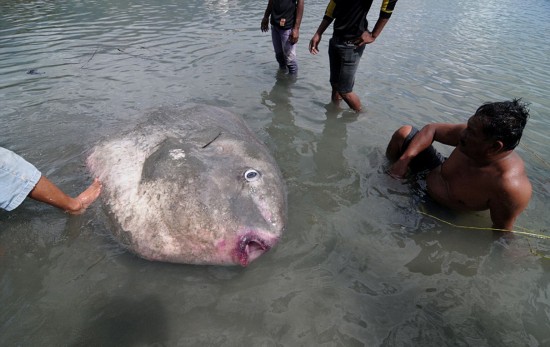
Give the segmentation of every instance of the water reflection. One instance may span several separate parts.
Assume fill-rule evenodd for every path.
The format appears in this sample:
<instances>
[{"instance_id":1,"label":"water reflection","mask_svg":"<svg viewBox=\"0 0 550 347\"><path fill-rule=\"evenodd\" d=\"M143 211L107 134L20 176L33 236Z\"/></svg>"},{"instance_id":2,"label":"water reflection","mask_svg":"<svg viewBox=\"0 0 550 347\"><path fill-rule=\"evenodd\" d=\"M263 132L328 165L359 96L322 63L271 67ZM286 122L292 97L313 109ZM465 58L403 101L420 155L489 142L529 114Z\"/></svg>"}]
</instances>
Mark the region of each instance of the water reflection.
<instances>
[{"instance_id":1,"label":"water reflection","mask_svg":"<svg viewBox=\"0 0 550 347\"><path fill-rule=\"evenodd\" d=\"M291 181L290 184L303 193L301 202L308 204L303 200L309 198L314 199L316 208L320 206L323 211L337 212L342 206L349 206L358 202L362 196L360 188L360 177L356 170L352 169L344 153L347 147L347 126L357 120L358 115L350 111L343 111L332 104L325 105L325 120L321 122L323 131L319 134L314 131L295 125L295 110L291 102L293 90L296 80L292 77L282 73L278 73L271 91L262 93L262 102L273 114L271 121L265 129L276 143L275 158Z\"/></svg>"},{"instance_id":2,"label":"water reflection","mask_svg":"<svg viewBox=\"0 0 550 347\"><path fill-rule=\"evenodd\" d=\"M231 9L231 5L229 1L230 0L205 0L204 2L206 7L211 11L218 11L222 13L226 13Z\"/></svg>"},{"instance_id":3,"label":"water reflection","mask_svg":"<svg viewBox=\"0 0 550 347\"><path fill-rule=\"evenodd\" d=\"M132 292L132 288L124 288L120 290L120 295L106 296L99 296L88 302L88 307L84 316L84 325L79 331L77 340L68 345L77 346L145 346L156 345L163 346L166 342L170 325L166 317L166 310L156 296L151 295L128 297L127 293Z\"/></svg>"},{"instance_id":4,"label":"water reflection","mask_svg":"<svg viewBox=\"0 0 550 347\"><path fill-rule=\"evenodd\" d=\"M287 177L297 177L299 174L296 169L291 172L287 172L293 168L299 168L295 164L300 161L300 156L295 147L295 142L300 138L299 134L301 130L295 124L295 111L290 101L292 94L292 86L296 81L294 78L281 72L278 72L275 79L275 83L269 92L265 91L261 93L262 105L266 106L272 113L271 121L266 128L267 133L276 141L276 146L274 155L278 163L281 163L282 169Z\"/></svg>"},{"instance_id":5,"label":"water reflection","mask_svg":"<svg viewBox=\"0 0 550 347\"><path fill-rule=\"evenodd\" d=\"M407 235L409 239L413 240L420 249L417 255L404 266L412 273L419 273L428 276L439 274L447 274L456 273L468 277L473 276L477 274L480 266L485 258L491 251L495 238L492 232L484 231L462 231L458 230L446 231L442 230L438 224L428 227L423 222L420 230L416 233Z\"/></svg>"}]
</instances>

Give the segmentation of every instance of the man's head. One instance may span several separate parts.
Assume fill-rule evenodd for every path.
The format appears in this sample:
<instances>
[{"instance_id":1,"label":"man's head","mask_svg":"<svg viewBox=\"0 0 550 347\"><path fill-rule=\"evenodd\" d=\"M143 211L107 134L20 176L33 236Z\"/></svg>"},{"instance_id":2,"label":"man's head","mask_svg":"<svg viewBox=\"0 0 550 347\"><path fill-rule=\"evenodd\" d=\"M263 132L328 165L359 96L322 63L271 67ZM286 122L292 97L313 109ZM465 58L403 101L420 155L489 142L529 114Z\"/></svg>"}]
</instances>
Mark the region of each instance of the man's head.
<instances>
[{"instance_id":1,"label":"man's head","mask_svg":"<svg viewBox=\"0 0 550 347\"><path fill-rule=\"evenodd\" d=\"M482 130L487 140L500 141L503 145L502 150L512 150L518 145L528 118L529 118L529 111L526 104L519 99L515 99L510 101L487 103L479 107L473 117L477 121L481 124Z\"/></svg>"}]
</instances>

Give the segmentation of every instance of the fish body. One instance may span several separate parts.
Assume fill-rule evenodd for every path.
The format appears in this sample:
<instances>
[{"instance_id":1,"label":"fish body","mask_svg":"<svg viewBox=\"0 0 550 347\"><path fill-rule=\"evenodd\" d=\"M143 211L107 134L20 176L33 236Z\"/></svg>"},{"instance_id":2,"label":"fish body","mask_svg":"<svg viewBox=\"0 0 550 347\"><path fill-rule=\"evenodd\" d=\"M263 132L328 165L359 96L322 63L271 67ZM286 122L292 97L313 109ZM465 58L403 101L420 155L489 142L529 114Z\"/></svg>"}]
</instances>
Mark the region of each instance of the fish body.
<instances>
[{"instance_id":1,"label":"fish body","mask_svg":"<svg viewBox=\"0 0 550 347\"><path fill-rule=\"evenodd\" d=\"M103 182L103 200L114 222L113 234L124 247L141 257L150 260L190 264L247 265L277 244L285 228L287 207L285 186L278 166L266 147L247 126L242 118L225 110L213 106L196 105L182 108L162 108L150 114L147 121L121 135L100 142L91 152L87 160L88 169Z\"/></svg>"}]
</instances>

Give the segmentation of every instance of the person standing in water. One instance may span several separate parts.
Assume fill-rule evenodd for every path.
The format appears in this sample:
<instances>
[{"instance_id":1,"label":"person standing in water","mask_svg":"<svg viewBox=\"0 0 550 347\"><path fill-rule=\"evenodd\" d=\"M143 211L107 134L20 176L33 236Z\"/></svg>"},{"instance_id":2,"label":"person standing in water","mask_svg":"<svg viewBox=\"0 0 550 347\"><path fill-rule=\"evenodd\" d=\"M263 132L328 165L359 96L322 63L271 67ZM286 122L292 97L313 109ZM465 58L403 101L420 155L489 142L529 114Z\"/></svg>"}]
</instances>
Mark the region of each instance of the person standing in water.
<instances>
[{"instance_id":1,"label":"person standing in water","mask_svg":"<svg viewBox=\"0 0 550 347\"><path fill-rule=\"evenodd\" d=\"M397 0L382 0L379 17L372 31L368 31L368 22L366 17L372 5L373 0L330 0L322 20L316 32L310 41L309 48L310 53L314 55L319 53L319 44L323 34L330 24L334 21L333 35L329 42L330 80L332 91L331 100L338 106L342 98L350 108L359 113L362 107L360 98L353 91L356 71L366 45L375 42L392 15Z\"/></svg>"},{"instance_id":2,"label":"person standing in water","mask_svg":"<svg viewBox=\"0 0 550 347\"><path fill-rule=\"evenodd\" d=\"M298 68L296 52L296 44L299 39L299 31L302 19L304 7L304 0L269 0L261 24L261 28L262 32L268 32L268 23L271 23L271 29L272 41L275 53L275 56L281 70L288 69L288 73L293 75L297 74Z\"/></svg>"}]
</instances>

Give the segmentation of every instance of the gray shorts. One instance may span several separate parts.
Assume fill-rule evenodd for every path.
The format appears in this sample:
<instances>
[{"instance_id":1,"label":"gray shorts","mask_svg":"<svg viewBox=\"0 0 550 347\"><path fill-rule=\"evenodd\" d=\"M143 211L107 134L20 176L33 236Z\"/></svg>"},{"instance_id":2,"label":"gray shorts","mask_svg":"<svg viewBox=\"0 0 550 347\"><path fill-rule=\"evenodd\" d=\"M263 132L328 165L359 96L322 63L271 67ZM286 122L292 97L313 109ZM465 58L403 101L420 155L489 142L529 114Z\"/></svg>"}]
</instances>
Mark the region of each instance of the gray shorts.
<instances>
[{"instance_id":1,"label":"gray shorts","mask_svg":"<svg viewBox=\"0 0 550 347\"><path fill-rule=\"evenodd\" d=\"M13 210L20 205L36 185L42 176L39 170L33 165L15 153L4 148L0 147L0 208L9 211Z\"/></svg>"},{"instance_id":2,"label":"gray shorts","mask_svg":"<svg viewBox=\"0 0 550 347\"><path fill-rule=\"evenodd\" d=\"M366 46L356 47L352 42L335 37L331 37L329 44L330 76L330 83L335 91L345 94L353 91L355 76L359 63Z\"/></svg>"},{"instance_id":3,"label":"gray shorts","mask_svg":"<svg viewBox=\"0 0 550 347\"><path fill-rule=\"evenodd\" d=\"M447 158L438 152L432 145L420 153L410 161L409 168L413 174L428 170L432 170L442 164ZM413 138L419 131L417 128L413 127L410 133L405 139L400 151L400 156L405 152Z\"/></svg>"}]
</instances>

